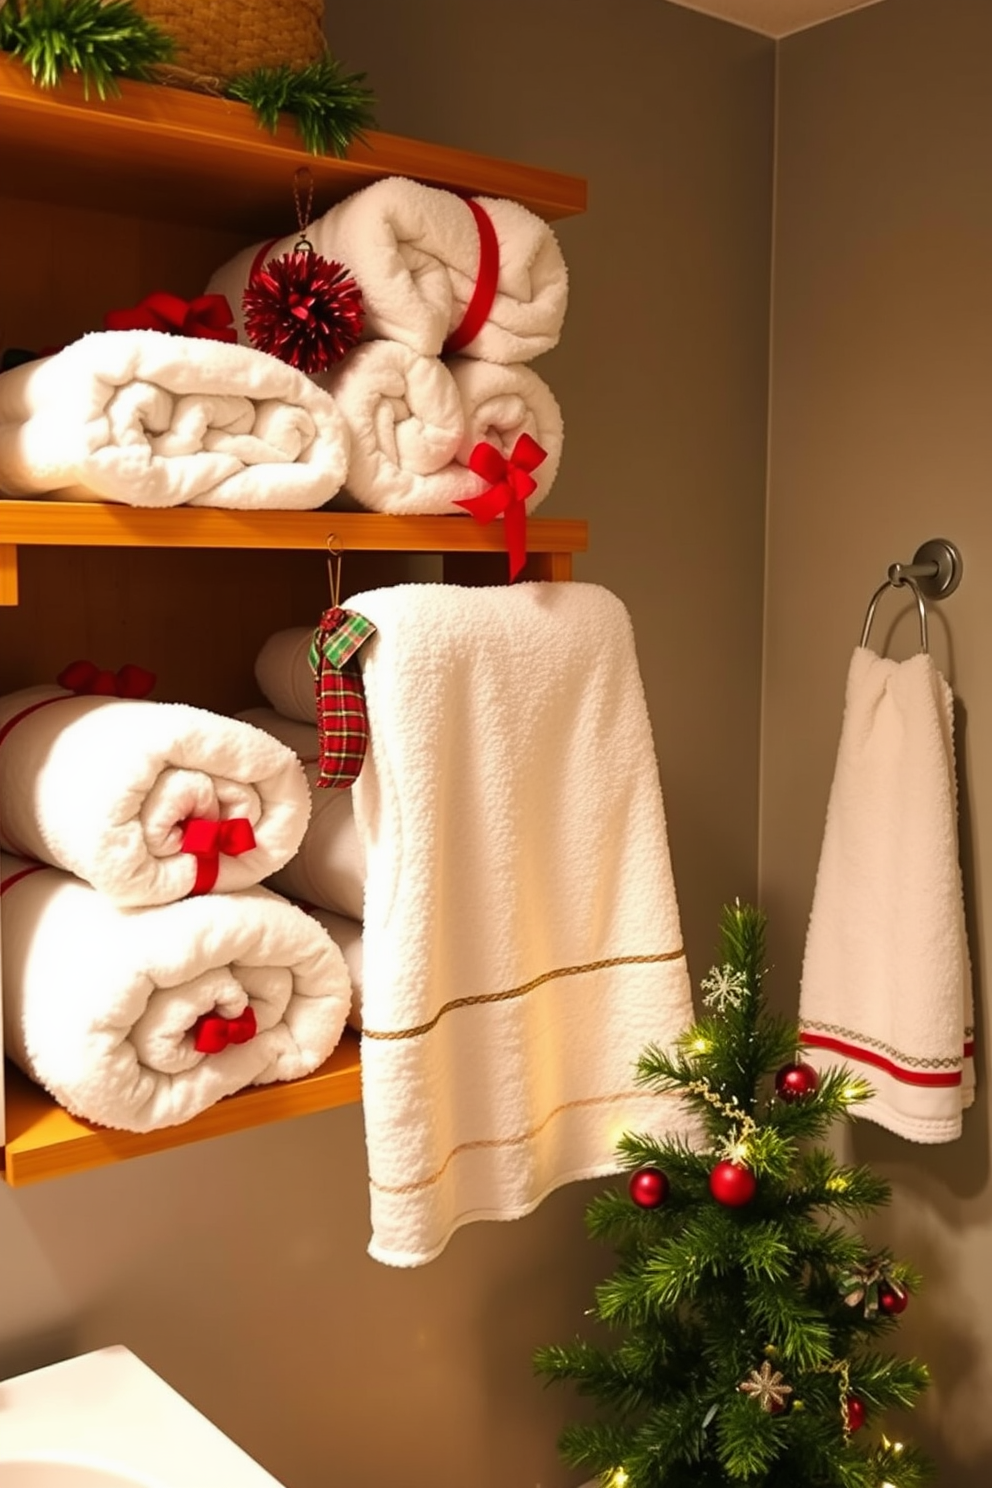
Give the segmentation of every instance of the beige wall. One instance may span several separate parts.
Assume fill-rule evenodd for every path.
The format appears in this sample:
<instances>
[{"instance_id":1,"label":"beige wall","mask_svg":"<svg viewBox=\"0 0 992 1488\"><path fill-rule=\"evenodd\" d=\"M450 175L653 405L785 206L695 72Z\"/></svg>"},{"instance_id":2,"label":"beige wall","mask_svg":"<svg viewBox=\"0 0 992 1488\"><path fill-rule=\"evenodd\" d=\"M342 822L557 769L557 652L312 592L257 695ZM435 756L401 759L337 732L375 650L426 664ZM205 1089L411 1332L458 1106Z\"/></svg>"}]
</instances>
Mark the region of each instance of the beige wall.
<instances>
[{"instance_id":1,"label":"beige wall","mask_svg":"<svg viewBox=\"0 0 992 1488\"><path fill-rule=\"evenodd\" d=\"M770 42L657 0L509 0L495 13L459 0L377 0L375 6L328 7L334 46L378 88L381 127L588 176L590 212L560 226L574 292L563 345L540 365L565 409L565 461L546 513L590 518L593 547L578 576L610 585L631 608L659 747L687 942L697 980L709 964L719 904L730 895L755 893L774 48ZM609 1259L584 1240L581 1209L594 1188L570 1187L517 1224L468 1226L434 1264L413 1273L388 1270L366 1258L367 1206L360 1112L337 1111L21 1191L0 1190L0 1374L117 1340L131 1346L293 1488L561 1488L575 1480L557 1465L555 1439L574 1402L537 1386L529 1370L533 1346L571 1336Z\"/></svg>"},{"instance_id":2,"label":"beige wall","mask_svg":"<svg viewBox=\"0 0 992 1488\"><path fill-rule=\"evenodd\" d=\"M992 9L986 0L891 0L781 44L773 336L761 868L779 982L792 1007L842 709L844 678L871 592L894 560L906 561L925 538L947 536L962 548L963 586L932 619L932 650L957 692L966 886L980 1004L990 922L982 871L992 849L992 702L987 648L992 626L992 178ZM930 1362L937 1382L908 1429L938 1457L941 1482L963 1488L987 1483L992 1457L990 1310L987 1280L992 1231L984 1018L979 1008L979 1097L959 1143L920 1148L865 1124L852 1136L852 1151L894 1180L895 1200L878 1232L923 1269L927 1288L906 1316L898 1343ZM913 627L900 619L891 655L913 646ZM890 596L872 642L906 606Z\"/></svg>"}]
</instances>

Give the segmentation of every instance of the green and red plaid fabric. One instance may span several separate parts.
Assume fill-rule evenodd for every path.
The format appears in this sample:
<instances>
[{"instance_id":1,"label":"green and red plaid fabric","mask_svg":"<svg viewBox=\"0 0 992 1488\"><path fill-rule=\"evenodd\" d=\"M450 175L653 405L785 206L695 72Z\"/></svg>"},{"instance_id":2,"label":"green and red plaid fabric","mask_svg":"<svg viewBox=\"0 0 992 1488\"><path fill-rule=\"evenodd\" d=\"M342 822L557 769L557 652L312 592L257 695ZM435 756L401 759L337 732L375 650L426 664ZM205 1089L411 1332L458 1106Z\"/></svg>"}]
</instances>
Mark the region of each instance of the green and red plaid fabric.
<instances>
[{"instance_id":1,"label":"green and red plaid fabric","mask_svg":"<svg viewBox=\"0 0 992 1488\"><path fill-rule=\"evenodd\" d=\"M357 658L358 649L375 630L374 624L360 614L334 606L324 612L311 641L309 660L315 679L319 749L318 787L343 788L351 786L359 775L367 748L369 735L366 701L361 671Z\"/></svg>"}]
</instances>

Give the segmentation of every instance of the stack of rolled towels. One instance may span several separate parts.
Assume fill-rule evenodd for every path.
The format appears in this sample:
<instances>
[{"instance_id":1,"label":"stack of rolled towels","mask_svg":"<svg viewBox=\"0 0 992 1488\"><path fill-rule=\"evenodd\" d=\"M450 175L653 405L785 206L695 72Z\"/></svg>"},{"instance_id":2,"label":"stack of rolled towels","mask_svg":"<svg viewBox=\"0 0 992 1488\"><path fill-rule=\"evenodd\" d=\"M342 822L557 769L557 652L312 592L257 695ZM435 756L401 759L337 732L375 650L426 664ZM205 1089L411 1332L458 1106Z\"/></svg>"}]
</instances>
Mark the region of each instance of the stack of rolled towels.
<instances>
[{"instance_id":1,"label":"stack of rolled towels","mask_svg":"<svg viewBox=\"0 0 992 1488\"><path fill-rule=\"evenodd\" d=\"M558 471L564 427L556 397L528 363L558 344L567 305L568 271L552 228L522 204L477 196L471 204L456 194L399 177L387 177L346 198L306 229L314 251L346 268L362 289L366 338L333 369L314 378L332 396L348 427L351 448L344 490L361 508L395 514L458 514L455 504L484 494L488 482L469 467L475 445L487 442L508 458L522 435L529 435L544 452L526 508L531 512L547 495ZM248 344L241 299L257 264L292 251L298 234L244 250L213 274L206 291L227 296L241 343ZM484 241L492 253L483 271Z\"/></svg>"},{"instance_id":2,"label":"stack of rolled towels","mask_svg":"<svg viewBox=\"0 0 992 1488\"><path fill-rule=\"evenodd\" d=\"M308 656L313 629L292 628L274 633L265 642L256 659L254 676L268 705L240 712L238 719L270 734L272 738L293 751L301 762L310 795L310 816L296 853L267 879L269 885L311 915L331 936L344 956L353 989L347 1022L360 1030L363 975L363 920L366 871L364 848L357 828L351 788L318 788L319 748L315 686Z\"/></svg>"},{"instance_id":3,"label":"stack of rolled towels","mask_svg":"<svg viewBox=\"0 0 992 1488\"><path fill-rule=\"evenodd\" d=\"M304 839L310 815L310 794L303 766L292 749L256 726L184 704L75 693L63 687L34 687L0 698L0 864L4 1037L7 1055L72 1113L105 1126L140 1132L181 1123L238 1088L310 1074L333 1051L344 1029L353 994L345 958L322 923L261 882L283 872Z\"/></svg>"}]
</instances>

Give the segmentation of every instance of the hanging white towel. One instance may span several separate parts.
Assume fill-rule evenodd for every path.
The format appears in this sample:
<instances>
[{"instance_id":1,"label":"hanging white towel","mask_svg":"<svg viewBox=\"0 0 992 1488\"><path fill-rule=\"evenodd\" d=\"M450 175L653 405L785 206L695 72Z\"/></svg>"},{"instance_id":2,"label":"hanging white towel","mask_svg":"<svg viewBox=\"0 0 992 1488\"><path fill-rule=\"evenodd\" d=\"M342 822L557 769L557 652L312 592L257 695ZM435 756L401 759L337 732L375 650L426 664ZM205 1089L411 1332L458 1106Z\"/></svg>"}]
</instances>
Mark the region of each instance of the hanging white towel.
<instances>
[{"instance_id":1,"label":"hanging white towel","mask_svg":"<svg viewBox=\"0 0 992 1488\"><path fill-rule=\"evenodd\" d=\"M393 1265L418 1265L439 1254L456 1228L472 1220L519 1218L562 1183L618 1171L617 1139L629 1129L689 1137L690 1120L677 1099L648 1093L634 1084L635 1062L650 1041L667 1047L692 1021L692 1007L655 753L628 614L617 597L594 585L524 583L508 589L411 584L351 596L347 604L378 627L361 651L372 747L352 792L366 854L362 1074L371 1191L372 1257Z\"/></svg>"},{"instance_id":2,"label":"hanging white towel","mask_svg":"<svg viewBox=\"0 0 992 1488\"><path fill-rule=\"evenodd\" d=\"M857 1112L891 1131L917 1142L939 1143L960 1136L963 1110L974 1097L972 988L958 851L957 795L953 740L953 697L948 684L925 652L901 663L886 659L859 645L850 664L842 729L807 937L799 1010L803 1043L819 1068L845 1064L870 1082L876 1094Z\"/></svg>"},{"instance_id":3,"label":"hanging white towel","mask_svg":"<svg viewBox=\"0 0 992 1488\"><path fill-rule=\"evenodd\" d=\"M221 1098L245 1086L299 1078L318 1067L339 1042L351 1001L350 979L340 951L317 920L262 887L139 909L122 909L87 884L64 872L0 853L0 893L3 897L2 971L5 1050L12 1059L72 1113L108 1127L144 1132L186 1121ZM213 1046L205 1050L197 1028L206 1018L215 1022Z\"/></svg>"}]
</instances>

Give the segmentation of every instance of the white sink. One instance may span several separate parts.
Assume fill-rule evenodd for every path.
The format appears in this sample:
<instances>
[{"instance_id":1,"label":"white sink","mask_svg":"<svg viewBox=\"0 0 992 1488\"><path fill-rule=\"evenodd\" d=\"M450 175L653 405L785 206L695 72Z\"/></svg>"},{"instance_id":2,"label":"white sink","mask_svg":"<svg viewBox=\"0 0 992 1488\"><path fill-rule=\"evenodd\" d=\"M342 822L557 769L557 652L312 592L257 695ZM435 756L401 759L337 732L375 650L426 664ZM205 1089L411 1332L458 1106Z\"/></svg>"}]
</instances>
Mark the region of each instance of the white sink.
<instances>
[{"instance_id":1,"label":"white sink","mask_svg":"<svg viewBox=\"0 0 992 1488\"><path fill-rule=\"evenodd\" d=\"M284 1488L281 1484L124 1346L113 1346L0 1382L0 1488Z\"/></svg>"}]
</instances>

